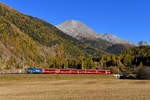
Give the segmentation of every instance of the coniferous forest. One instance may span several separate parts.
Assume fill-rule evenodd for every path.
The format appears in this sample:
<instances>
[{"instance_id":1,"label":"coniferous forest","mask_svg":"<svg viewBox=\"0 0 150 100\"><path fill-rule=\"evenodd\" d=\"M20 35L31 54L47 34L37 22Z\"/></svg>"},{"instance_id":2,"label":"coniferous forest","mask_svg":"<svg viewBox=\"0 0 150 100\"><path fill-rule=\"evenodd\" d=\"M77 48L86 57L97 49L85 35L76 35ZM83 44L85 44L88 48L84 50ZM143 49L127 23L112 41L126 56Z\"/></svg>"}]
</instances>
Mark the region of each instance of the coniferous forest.
<instances>
[{"instance_id":1,"label":"coniferous forest","mask_svg":"<svg viewBox=\"0 0 150 100\"><path fill-rule=\"evenodd\" d=\"M53 25L48 23L41 19L29 16L19 12L1 3L0 4L0 70L9 69L21 69L25 64L26 68L31 67L54 68L63 68L86 69L111 69L113 73L124 72L124 71L131 72L135 71L139 66L150 66L150 46L134 47L130 47L126 45L121 45L119 44L113 45L108 48L103 48L110 43L104 44L102 40L101 43L98 43L93 40L92 42L90 41L84 40L84 42L79 41L68 35L67 35L58 29ZM93 45L101 45L103 46L98 48Z\"/></svg>"}]
</instances>

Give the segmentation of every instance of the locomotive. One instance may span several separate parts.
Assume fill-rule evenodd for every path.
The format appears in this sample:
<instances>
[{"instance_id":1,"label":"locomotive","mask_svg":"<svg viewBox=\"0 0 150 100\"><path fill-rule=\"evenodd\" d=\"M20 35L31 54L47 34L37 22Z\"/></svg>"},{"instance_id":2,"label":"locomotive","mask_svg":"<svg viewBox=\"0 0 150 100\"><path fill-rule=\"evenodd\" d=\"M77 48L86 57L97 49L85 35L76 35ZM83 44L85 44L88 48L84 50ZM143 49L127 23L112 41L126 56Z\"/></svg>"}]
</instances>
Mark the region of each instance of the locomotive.
<instances>
[{"instance_id":1,"label":"locomotive","mask_svg":"<svg viewBox=\"0 0 150 100\"><path fill-rule=\"evenodd\" d=\"M111 74L111 71L109 70L98 70L88 69L84 70L78 69L51 69L37 68L28 68L27 72L30 74Z\"/></svg>"}]
</instances>

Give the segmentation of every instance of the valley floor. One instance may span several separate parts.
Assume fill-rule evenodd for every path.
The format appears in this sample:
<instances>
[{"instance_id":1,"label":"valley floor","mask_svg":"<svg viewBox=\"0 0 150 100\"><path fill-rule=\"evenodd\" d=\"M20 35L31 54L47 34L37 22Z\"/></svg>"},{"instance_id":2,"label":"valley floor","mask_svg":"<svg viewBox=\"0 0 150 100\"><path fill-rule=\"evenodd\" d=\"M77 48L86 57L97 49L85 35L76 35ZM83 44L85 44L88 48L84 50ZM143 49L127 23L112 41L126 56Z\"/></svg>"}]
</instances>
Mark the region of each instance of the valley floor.
<instances>
[{"instance_id":1,"label":"valley floor","mask_svg":"<svg viewBox=\"0 0 150 100\"><path fill-rule=\"evenodd\" d=\"M122 80L116 79L111 76L103 75L52 75L0 75L0 100L149 100L150 96L150 81L138 80Z\"/></svg>"}]
</instances>

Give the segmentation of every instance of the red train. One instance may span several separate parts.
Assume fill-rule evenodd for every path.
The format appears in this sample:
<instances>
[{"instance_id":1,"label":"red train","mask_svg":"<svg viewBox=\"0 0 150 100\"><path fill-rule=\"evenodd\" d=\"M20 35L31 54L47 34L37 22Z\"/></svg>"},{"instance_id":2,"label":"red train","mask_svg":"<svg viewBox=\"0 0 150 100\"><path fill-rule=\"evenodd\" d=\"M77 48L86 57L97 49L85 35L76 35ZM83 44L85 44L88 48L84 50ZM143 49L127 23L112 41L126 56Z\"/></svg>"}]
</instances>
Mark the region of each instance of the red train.
<instances>
[{"instance_id":1,"label":"red train","mask_svg":"<svg viewBox=\"0 0 150 100\"><path fill-rule=\"evenodd\" d=\"M33 73L49 74L111 74L110 70L86 70L72 69L49 69L35 68L29 68L28 71L28 73L32 74Z\"/></svg>"}]
</instances>

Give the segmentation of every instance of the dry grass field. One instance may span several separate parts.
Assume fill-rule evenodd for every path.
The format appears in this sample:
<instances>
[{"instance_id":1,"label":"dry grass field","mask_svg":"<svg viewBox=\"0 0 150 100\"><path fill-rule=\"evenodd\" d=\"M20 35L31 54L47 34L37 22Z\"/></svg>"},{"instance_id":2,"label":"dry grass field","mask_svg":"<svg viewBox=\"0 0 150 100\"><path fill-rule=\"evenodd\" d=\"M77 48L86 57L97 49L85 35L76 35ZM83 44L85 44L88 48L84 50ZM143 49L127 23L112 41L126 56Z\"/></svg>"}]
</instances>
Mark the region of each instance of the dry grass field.
<instances>
[{"instance_id":1,"label":"dry grass field","mask_svg":"<svg viewBox=\"0 0 150 100\"><path fill-rule=\"evenodd\" d=\"M108 75L0 75L0 100L150 100L150 81L138 80L120 80Z\"/></svg>"}]
</instances>

